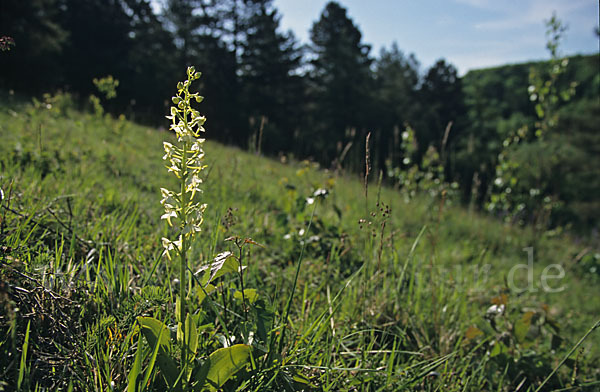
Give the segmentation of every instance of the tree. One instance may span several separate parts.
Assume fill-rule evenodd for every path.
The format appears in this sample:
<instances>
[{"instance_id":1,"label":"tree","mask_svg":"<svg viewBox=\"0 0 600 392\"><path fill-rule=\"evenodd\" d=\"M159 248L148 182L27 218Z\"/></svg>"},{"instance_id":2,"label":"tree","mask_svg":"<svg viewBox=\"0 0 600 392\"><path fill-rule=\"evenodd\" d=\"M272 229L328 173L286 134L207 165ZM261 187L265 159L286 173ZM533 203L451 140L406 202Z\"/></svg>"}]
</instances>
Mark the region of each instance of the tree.
<instances>
[{"instance_id":1,"label":"tree","mask_svg":"<svg viewBox=\"0 0 600 392\"><path fill-rule=\"evenodd\" d=\"M252 11L246 22L246 39L242 47L241 64L241 74L243 89L243 104L248 118L254 125L254 132L260 127L265 128L259 131L265 151L273 153L292 150L293 146L294 130L299 124L303 95L301 78L294 73L300 65L301 53L291 32L284 34L278 33L280 18L276 10L272 5L272 0L258 0L250 5Z\"/></svg>"},{"instance_id":2,"label":"tree","mask_svg":"<svg viewBox=\"0 0 600 392\"><path fill-rule=\"evenodd\" d=\"M164 7L162 14L167 27L172 33L174 37L174 42L178 49L177 53L178 65L183 69L190 65L190 61L197 49L194 44L198 35L198 31L205 21L203 17L197 14L196 9L201 8L202 0L167 0Z\"/></svg>"},{"instance_id":3,"label":"tree","mask_svg":"<svg viewBox=\"0 0 600 392\"><path fill-rule=\"evenodd\" d=\"M163 119L167 109L164 98L172 94L172 86L176 81L175 71L178 63L172 59L176 49L172 34L166 30L162 22L154 12L149 0L124 0L126 14L130 15L129 37L131 41L131 48L128 54L126 75L121 80L119 95L124 97L128 100L127 104L131 106L131 113L135 115L136 120L149 121L158 121Z\"/></svg>"},{"instance_id":4,"label":"tree","mask_svg":"<svg viewBox=\"0 0 600 392\"><path fill-rule=\"evenodd\" d=\"M0 87L13 89L26 93L38 93L45 90L55 88L63 82L64 74L60 65L60 58L69 35L60 24L61 0L2 0L0 4L0 34L12 38L17 44L9 54L5 55L0 63Z\"/></svg>"},{"instance_id":5,"label":"tree","mask_svg":"<svg viewBox=\"0 0 600 392\"><path fill-rule=\"evenodd\" d=\"M362 34L347 15L346 10L336 2L332 1L327 4L318 21L313 24L310 33L314 58L312 62L310 100L315 105L310 108L313 114L311 129L304 134L319 153L318 159L330 163L336 155L336 144L347 139L345 132L354 128L364 132L367 125L367 115L371 102L369 98L372 81L370 67L372 61L369 55L370 47L362 43Z\"/></svg>"},{"instance_id":6,"label":"tree","mask_svg":"<svg viewBox=\"0 0 600 392\"><path fill-rule=\"evenodd\" d=\"M69 90L79 94L82 98L86 98L97 91L93 83L93 79L111 75L116 79L123 80L127 78L129 66L128 58L132 49L131 28L131 19L125 10L126 5L120 0L64 0L61 9L61 25L69 34L69 38L65 44L61 59L61 67L65 77L65 87ZM111 104L123 106L132 98L119 95Z\"/></svg>"},{"instance_id":7,"label":"tree","mask_svg":"<svg viewBox=\"0 0 600 392\"><path fill-rule=\"evenodd\" d=\"M232 0L168 0L162 13L164 19L169 29L174 35L177 48L178 69L185 69L190 65L196 66L202 73L204 77L200 79L200 90L209 98L204 102L205 114L210 120L210 128L219 129L216 139L226 143L233 143L243 147L247 141L247 132L245 132L240 101L241 88L238 72L238 61L235 50L227 41L228 34L227 7Z\"/></svg>"},{"instance_id":8,"label":"tree","mask_svg":"<svg viewBox=\"0 0 600 392\"><path fill-rule=\"evenodd\" d=\"M599 185L593 174L600 168L597 153L598 139L592 125L598 121L598 103L584 103L579 107L567 104L575 93L575 83L564 79L569 61L561 56L558 49L566 28L554 15L546 22L548 43L551 59L546 65L546 69L532 69L527 90L534 105L537 120L533 126L523 126L511 134L505 140L498 156L495 184L487 209L505 214L507 219L521 224L529 223L538 229L544 230L562 225L566 222L579 220L586 224L597 224L597 214L579 216L574 220L572 215L577 215L595 205L593 195L597 195ZM561 110L562 105L585 115L581 118L571 115L561 119L569 111Z\"/></svg>"},{"instance_id":9,"label":"tree","mask_svg":"<svg viewBox=\"0 0 600 392\"><path fill-rule=\"evenodd\" d=\"M454 66L441 59L436 62L428 71L424 77L420 92L421 96L420 100L424 105L420 116L423 121L420 126L416 125L417 139L420 145L419 150L420 154L424 153L431 144L439 151L444 147L442 145L446 128L450 122L456 123L464 111L462 87L461 81ZM457 128L455 123L449 138L453 138L457 136Z\"/></svg>"},{"instance_id":10,"label":"tree","mask_svg":"<svg viewBox=\"0 0 600 392\"><path fill-rule=\"evenodd\" d=\"M417 118L419 107L418 98L419 75L418 70L419 64L414 55L406 56L400 51L395 42L390 50L382 49L380 55L375 64L375 94L374 99L376 103L374 116L377 120L374 126L381 131L381 138L383 142L378 144L380 161L377 166L383 167L386 159L388 167L399 167L402 159L400 135L409 124L413 124Z\"/></svg>"}]
</instances>

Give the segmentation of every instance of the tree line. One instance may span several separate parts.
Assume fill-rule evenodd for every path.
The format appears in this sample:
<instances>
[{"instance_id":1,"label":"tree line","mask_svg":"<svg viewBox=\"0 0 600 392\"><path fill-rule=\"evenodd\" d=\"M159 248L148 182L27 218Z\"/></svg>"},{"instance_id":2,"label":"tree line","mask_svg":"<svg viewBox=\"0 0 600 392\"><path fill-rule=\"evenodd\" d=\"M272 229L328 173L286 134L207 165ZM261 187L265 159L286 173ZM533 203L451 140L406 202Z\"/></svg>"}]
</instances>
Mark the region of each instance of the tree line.
<instances>
[{"instance_id":1,"label":"tree line","mask_svg":"<svg viewBox=\"0 0 600 392\"><path fill-rule=\"evenodd\" d=\"M415 164L421 166L431 148L438 152L445 181L459 183L461 201L484 207L490 198L503 141L511 130L536 123L535 110L527 91L530 67L545 68L544 64L530 64L471 72L461 79L455 67L443 59L424 70L414 54L405 54L395 43L374 55L345 8L335 1L328 2L310 29L310 43L302 46L292 33L280 29L281 16L271 0L164 0L157 11L150 0L4 0L0 6L0 35L13 37L15 44L10 52L3 53L0 65L0 88L26 94L63 90L83 98L95 92L93 79L109 75L120 81L116 98L103 103L110 112L124 114L139 122L156 125L163 124L173 87L189 64L203 72L199 89L206 98L201 110L207 117L212 139L273 155L292 155L298 158L312 158L327 167L334 166L357 172L364 171L365 138L369 132L372 171L394 183L394 171ZM598 116L598 55L574 59L570 73L562 78L581 82L572 100L555 108L575 107L563 121L569 123L570 141L586 157L576 165L595 170L597 162L588 140L597 138L587 130ZM598 188L587 189L586 213L569 211L561 220L595 226L599 217L589 194ZM406 149L402 137L408 127L414 131L414 148ZM554 192L570 182L566 180L543 192ZM579 186L589 187L589 180L579 179ZM578 193L562 199L579 199ZM538 171L552 170L552 164Z\"/></svg>"}]
</instances>

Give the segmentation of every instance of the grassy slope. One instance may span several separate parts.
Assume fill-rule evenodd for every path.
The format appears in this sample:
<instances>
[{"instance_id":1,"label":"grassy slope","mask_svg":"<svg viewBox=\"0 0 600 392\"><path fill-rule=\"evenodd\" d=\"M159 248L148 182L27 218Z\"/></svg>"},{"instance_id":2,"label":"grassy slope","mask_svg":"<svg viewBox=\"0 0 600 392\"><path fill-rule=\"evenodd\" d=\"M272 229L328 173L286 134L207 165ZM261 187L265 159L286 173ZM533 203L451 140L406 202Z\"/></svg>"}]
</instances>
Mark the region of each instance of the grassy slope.
<instances>
[{"instance_id":1,"label":"grassy slope","mask_svg":"<svg viewBox=\"0 0 600 392\"><path fill-rule=\"evenodd\" d=\"M287 298L301 247L299 231L306 228L313 209L305 201L317 188L329 189L329 196L317 206L305 250L291 318L297 337L331 304L330 300L361 265L362 273L354 277L338 301L338 308L317 342L307 343L302 354L294 353L297 364L338 368L379 369L375 372L337 370L330 372L315 368L306 372L321 388L352 389L352 382L383 390L398 388L445 388L490 389L497 384L509 391L527 374L536 385L600 316L598 278L580 268L576 257L584 248L566 238L542 238L529 231L504 226L496 221L458 207L445 205L425 197L406 204L396 191L371 184L367 203L360 180L317 169L308 162L284 164L209 142L205 145L209 169L202 196L208 205L203 239L194 248L195 267L229 246L223 240L232 234L252 238L266 247L252 249L248 287L256 287L280 309ZM96 344L113 322L125 335L132 324L137 294L146 285L169 288L169 264L156 261L161 252L160 238L167 231L160 219L159 188L174 186L162 163L162 141L172 135L119 120L101 118L72 111L60 98L49 107L3 105L0 109L0 186L4 192L2 216L3 275L16 268L39 277L58 292L92 271L98 279L84 287L96 297L78 300L106 323L81 319L75 324L86 341L72 350ZM511 266L528 263L524 247L534 246L534 276L537 292L518 294L506 288L504 280ZM578 364L580 382L598 377L600 336L597 330L584 344L585 350ZM546 293L538 289L542 270L553 262L564 266L565 277L549 285L566 287L561 293ZM123 383L127 365L108 355L105 379ZM485 315L493 301L506 301L507 314L496 317L494 331ZM564 340L553 353L551 331L545 320L554 320ZM519 321L530 311L534 321L526 336L515 333ZM14 315L6 303L3 309L3 332L13 316L19 321L32 318ZM506 343L507 352L490 357L499 341ZM483 333L465 340L468 329L476 326ZM79 370L82 384L97 377ZM14 327L21 341L26 323ZM504 374L511 357L515 370ZM231 207L230 226L222 224ZM444 359L438 367L427 367L439 358ZM441 375L421 378L434 369ZM213 132L207 121L208 139ZM566 385L566 377L554 385ZM9 351L9 342L0 347ZM103 282L108 289L97 289ZM386 205L392 212L383 214Z\"/></svg>"}]
</instances>

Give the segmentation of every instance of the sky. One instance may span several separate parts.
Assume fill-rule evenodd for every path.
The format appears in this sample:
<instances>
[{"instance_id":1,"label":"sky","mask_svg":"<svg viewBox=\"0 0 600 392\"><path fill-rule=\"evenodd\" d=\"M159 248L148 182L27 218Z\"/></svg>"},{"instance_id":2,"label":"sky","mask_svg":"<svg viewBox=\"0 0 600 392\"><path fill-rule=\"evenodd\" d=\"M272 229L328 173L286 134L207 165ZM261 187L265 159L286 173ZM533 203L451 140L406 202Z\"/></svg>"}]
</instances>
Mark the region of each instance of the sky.
<instances>
[{"instance_id":1,"label":"sky","mask_svg":"<svg viewBox=\"0 0 600 392\"><path fill-rule=\"evenodd\" d=\"M378 56L382 47L390 48L394 41L405 54L414 54L424 68L431 66L440 58L444 58L458 69L460 75L464 75L468 70L528 61L548 59L544 21L550 19L554 10L559 19L568 26L561 48L561 53L565 55L598 53L600 40L594 32L599 22L599 0L338 0L363 35L363 43L372 45L371 55ZM274 0L274 4L281 15L281 27L283 31L292 30L301 43L309 43L309 31L312 25L319 18L327 0Z\"/></svg>"}]
</instances>

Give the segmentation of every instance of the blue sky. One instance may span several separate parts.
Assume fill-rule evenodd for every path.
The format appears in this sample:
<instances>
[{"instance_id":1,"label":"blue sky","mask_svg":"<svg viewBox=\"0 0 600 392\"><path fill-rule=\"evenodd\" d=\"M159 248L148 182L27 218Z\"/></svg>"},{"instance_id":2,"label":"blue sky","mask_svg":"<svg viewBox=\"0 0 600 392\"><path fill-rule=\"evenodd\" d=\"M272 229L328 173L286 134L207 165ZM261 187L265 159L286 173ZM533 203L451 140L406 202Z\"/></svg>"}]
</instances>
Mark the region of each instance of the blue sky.
<instances>
[{"instance_id":1,"label":"blue sky","mask_svg":"<svg viewBox=\"0 0 600 392\"><path fill-rule=\"evenodd\" d=\"M554 10L568 28L562 47L562 54L595 53L599 48L599 41L593 30L598 26L599 0L338 0L348 11L348 15L363 33L363 42L372 45L371 54L377 56L382 47L389 48L394 40L405 54L414 53L423 68L428 67L441 57L456 66L461 75L472 69L549 58L545 45L546 41L544 21L549 19ZM281 26L283 30L291 30L302 43L309 43L309 29L319 17L327 0L275 0L274 4L282 15Z\"/></svg>"}]
</instances>

